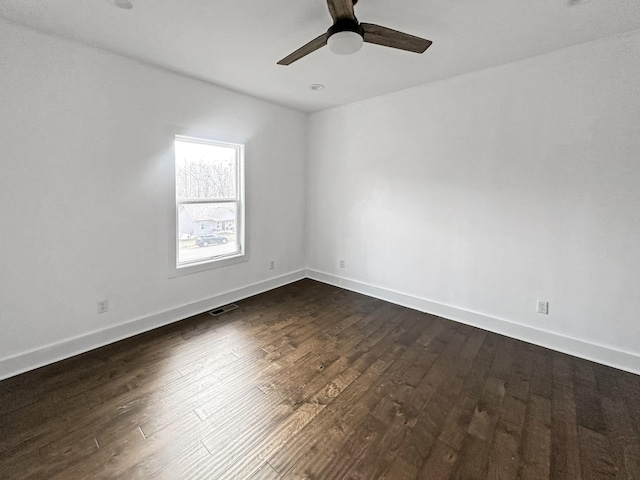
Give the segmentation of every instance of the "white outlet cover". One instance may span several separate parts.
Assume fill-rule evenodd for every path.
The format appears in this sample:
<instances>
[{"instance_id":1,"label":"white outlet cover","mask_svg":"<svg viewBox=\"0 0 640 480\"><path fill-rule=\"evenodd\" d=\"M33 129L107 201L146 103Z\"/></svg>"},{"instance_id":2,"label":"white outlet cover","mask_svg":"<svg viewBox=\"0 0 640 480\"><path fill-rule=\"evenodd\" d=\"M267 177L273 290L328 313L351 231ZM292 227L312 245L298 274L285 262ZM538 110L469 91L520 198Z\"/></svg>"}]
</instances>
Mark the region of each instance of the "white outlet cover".
<instances>
[{"instance_id":1,"label":"white outlet cover","mask_svg":"<svg viewBox=\"0 0 640 480\"><path fill-rule=\"evenodd\" d=\"M537 313L544 314L548 314L549 304L550 303L546 301L542 301L538 300L537 303Z\"/></svg>"}]
</instances>

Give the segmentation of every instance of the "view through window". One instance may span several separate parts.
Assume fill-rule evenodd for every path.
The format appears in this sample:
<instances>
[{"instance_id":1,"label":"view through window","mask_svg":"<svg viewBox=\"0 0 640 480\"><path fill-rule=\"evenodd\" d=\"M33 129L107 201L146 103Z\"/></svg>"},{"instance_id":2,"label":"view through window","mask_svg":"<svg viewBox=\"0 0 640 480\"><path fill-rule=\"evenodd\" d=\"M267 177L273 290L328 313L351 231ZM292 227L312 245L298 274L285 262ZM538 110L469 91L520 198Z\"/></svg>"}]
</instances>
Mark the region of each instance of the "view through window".
<instances>
[{"instance_id":1,"label":"view through window","mask_svg":"<svg viewBox=\"0 0 640 480\"><path fill-rule=\"evenodd\" d=\"M175 136L175 169L177 224L177 267L181 267L215 261L243 254L243 223L242 186L243 146L188 137Z\"/></svg>"}]
</instances>

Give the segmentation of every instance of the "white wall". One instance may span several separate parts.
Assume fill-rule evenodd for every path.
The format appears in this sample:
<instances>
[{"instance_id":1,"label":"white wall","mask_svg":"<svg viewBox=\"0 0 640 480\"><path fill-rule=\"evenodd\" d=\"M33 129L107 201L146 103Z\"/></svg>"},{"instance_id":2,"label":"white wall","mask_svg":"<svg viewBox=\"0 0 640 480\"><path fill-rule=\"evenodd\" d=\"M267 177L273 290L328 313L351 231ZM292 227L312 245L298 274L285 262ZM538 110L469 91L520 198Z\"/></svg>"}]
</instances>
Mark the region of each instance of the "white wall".
<instances>
[{"instance_id":1,"label":"white wall","mask_svg":"<svg viewBox=\"0 0 640 480\"><path fill-rule=\"evenodd\" d=\"M607 363L640 373L640 32L587 44L311 115L308 176L308 264L311 276ZM550 314L546 317L535 312L537 298L550 301ZM338 268L340 258L346 260L346 269Z\"/></svg>"},{"instance_id":2,"label":"white wall","mask_svg":"<svg viewBox=\"0 0 640 480\"><path fill-rule=\"evenodd\" d=\"M0 222L0 378L177 319L237 297L247 295L304 276L305 140L307 115L58 38L52 37L0 22ZM191 275L168 278L173 211L172 135L177 131L197 131L221 140L246 142L248 262ZM109 298L110 312L97 316L96 301ZM276 260L276 270L268 270L269 260Z\"/></svg>"}]
</instances>

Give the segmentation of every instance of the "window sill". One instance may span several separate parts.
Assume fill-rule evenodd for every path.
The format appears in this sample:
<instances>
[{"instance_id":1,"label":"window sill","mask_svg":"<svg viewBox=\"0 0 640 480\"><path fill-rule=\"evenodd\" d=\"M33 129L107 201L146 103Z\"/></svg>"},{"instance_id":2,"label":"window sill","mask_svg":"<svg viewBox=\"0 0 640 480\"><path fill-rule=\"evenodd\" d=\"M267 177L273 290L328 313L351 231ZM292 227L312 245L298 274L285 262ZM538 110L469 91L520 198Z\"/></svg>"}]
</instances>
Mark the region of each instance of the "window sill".
<instances>
[{"instance_id":1,"label":"window sill","mask_svg":"<svg viewBox=\"0 0 640 480\"><path fill-rule=\"evenodd\" d=\"M169 274L169 278L179 277L192 274L224 267L241 263L248 261L248 255L245 253L240 253L230 256L217 260L210 260L177 266L174 265L170 270Z\"/></svg>"}]
</instances>

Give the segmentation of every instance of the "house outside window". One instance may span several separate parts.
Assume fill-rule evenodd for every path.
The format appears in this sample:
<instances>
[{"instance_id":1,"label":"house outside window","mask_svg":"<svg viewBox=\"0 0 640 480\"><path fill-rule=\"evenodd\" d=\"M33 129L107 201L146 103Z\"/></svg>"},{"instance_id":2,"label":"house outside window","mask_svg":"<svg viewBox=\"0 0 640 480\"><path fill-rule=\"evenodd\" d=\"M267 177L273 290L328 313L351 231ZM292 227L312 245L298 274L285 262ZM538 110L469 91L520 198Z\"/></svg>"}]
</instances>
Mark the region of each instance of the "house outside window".
<instances>
[{"instance_id":1,"label":"house outside window","mask_svg":"<svg viewBox=\"0 0 640 480\"><path fill-rule=\"evenodd\" d=\"M176 135L174 144L175 158L176 216L176 267L180 268L217 262L244 255L244 222L243 187L244 145L225 143L210 140Z\"/></svg>"}]
</instances>

